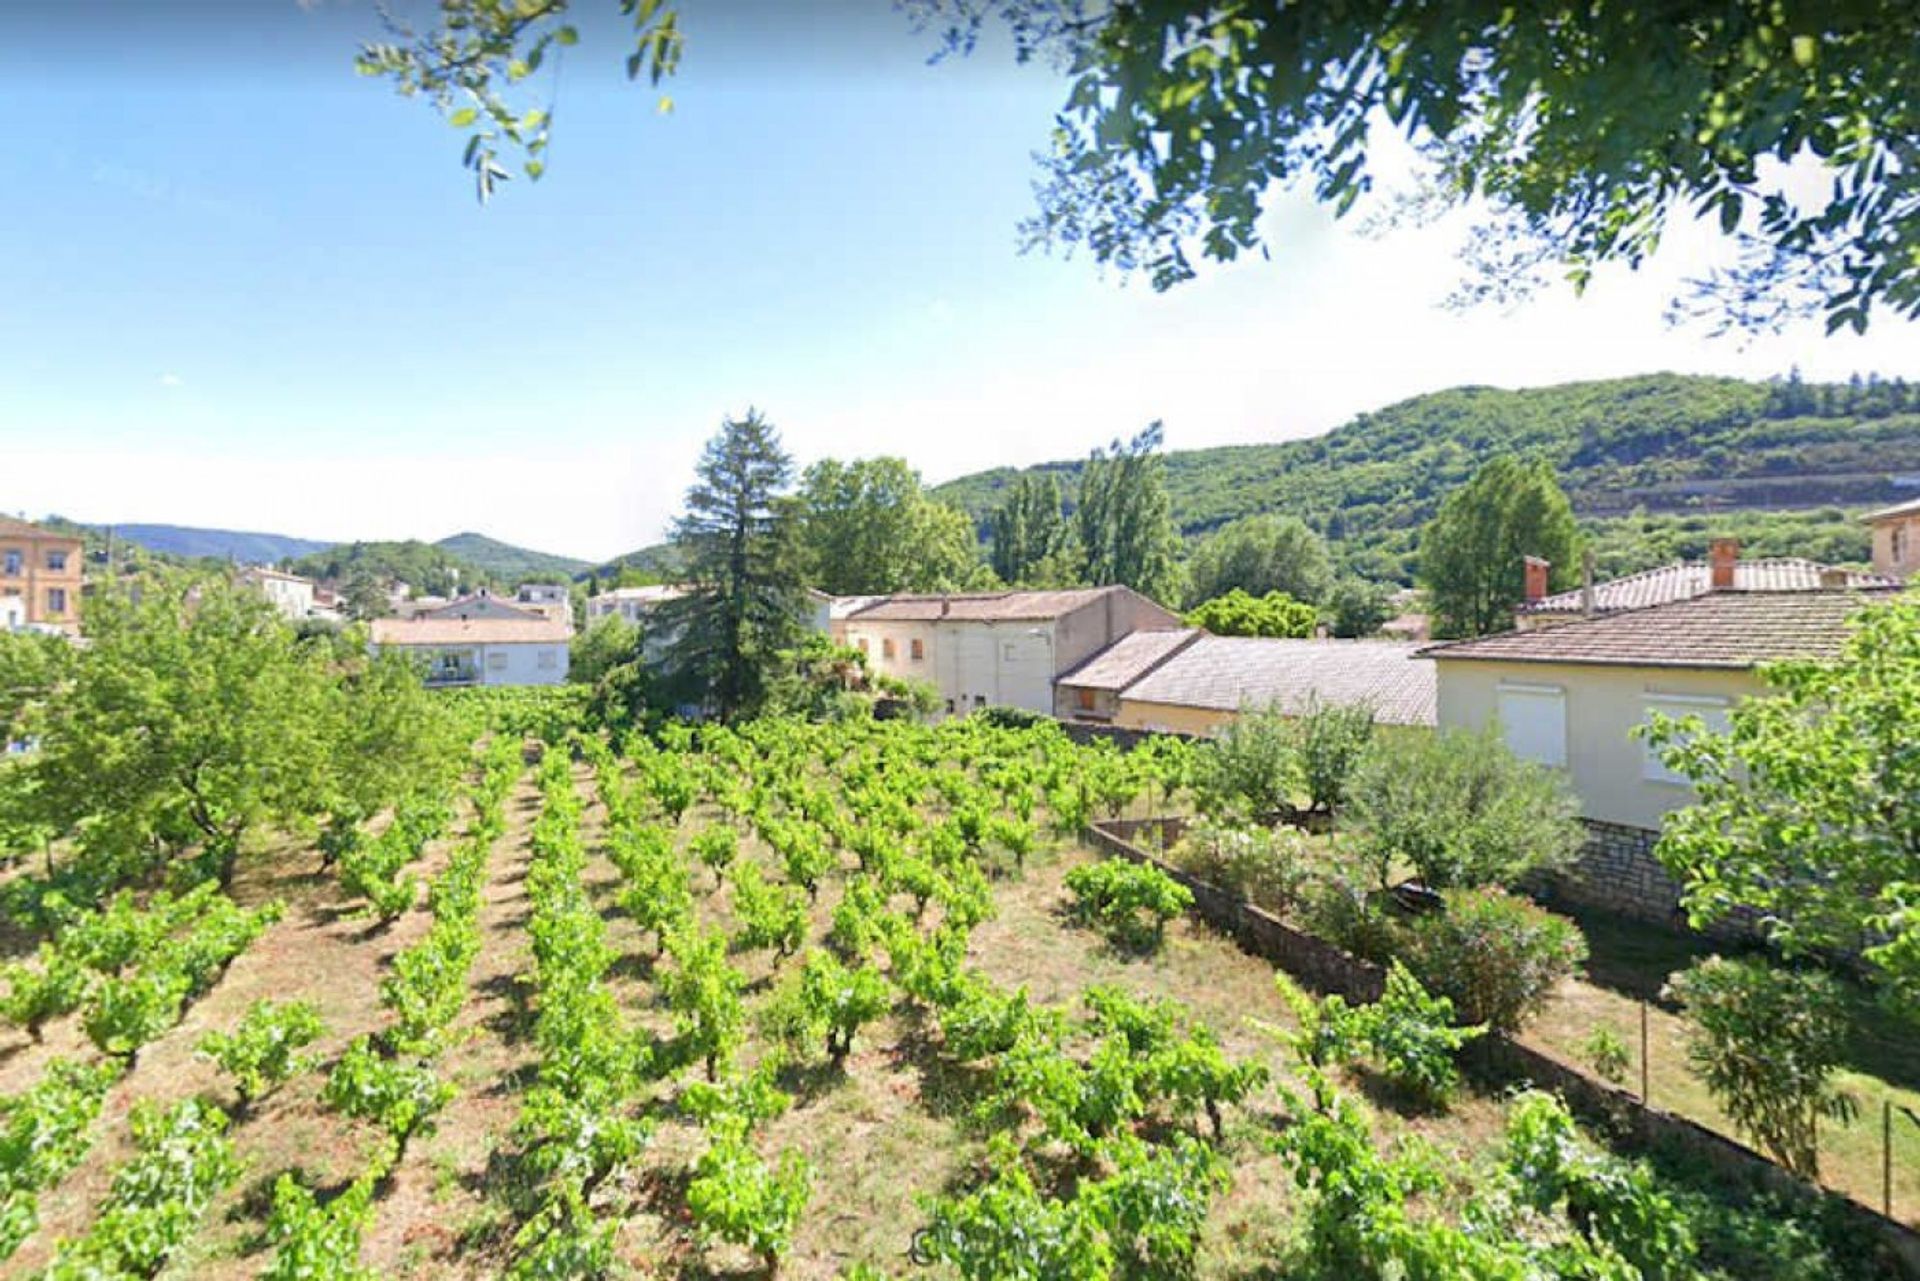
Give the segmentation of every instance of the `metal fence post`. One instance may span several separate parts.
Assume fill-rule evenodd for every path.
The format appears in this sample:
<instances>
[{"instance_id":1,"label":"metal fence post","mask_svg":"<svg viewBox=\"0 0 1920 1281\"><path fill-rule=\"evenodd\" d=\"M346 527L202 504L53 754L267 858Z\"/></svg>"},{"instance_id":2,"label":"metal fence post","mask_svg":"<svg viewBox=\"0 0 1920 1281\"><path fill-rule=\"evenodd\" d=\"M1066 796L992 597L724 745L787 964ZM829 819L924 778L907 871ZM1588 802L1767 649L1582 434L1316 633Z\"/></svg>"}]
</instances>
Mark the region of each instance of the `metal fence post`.
<instances>
[{"instance_id":1,"label":"metal fence post","mask_svg":"<svg viewBox=\"0 0 1920 1281\"><path fill-rule=\"evenodd\" d=\"M1649 1028L1649 1014L1647 1001L1643 998L1640 1003L1640 1037L1641 1102L1644 1107L1650 1103Z\"/></svg>"}]
</instances>

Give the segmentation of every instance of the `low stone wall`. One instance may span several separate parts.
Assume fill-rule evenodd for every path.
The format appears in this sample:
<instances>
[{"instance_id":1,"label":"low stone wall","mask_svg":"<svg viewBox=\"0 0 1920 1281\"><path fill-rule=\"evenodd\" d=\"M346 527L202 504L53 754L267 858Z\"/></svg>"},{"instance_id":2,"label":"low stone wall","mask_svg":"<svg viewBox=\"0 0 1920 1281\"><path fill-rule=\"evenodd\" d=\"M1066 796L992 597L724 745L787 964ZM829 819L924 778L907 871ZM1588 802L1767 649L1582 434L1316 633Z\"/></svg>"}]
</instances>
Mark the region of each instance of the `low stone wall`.
<instances>
[{"instance_id":1,"label":"low stone wall","mask_svg":"<svg viewBox=\"0 0 1920 1281\"><path fill-rule=\"evenodd\" d=\"M1593 820L1582 820L1588 834L1578 862L1551 877L1545 889L1555 898L1670 927L1684 927L1685 920L1680 908L1681 889L1652 853L1659 834L1645 829Z\"/></svg>"},{"instance_id":2,"label":"low stone wall","mask_svg":"<svg viewBox=\"0 0 1920 1281\"><path fill-rule=\"evenodd\" d=\"M1643 1149L1676 1149L1701 1160L1729 1179L1824 1201L1855 1225L1879 1239L1910 1275L1920 1277L1920 1233L1849 1198L1798 1180L1759 1152L1688 1119L1644 1104L1635 1096L1546 1051L1502 1035L1490 1034L1472 1043L1462 1055L1463 1066L1485 1085L1530 1084L1559 1095L1573 1112ZM1147 848L1162 849L1177 842L1187 823L1181 818L1098 821L1083 833L1088 844L1109 855L1158 868L1194 893L1194 912L1214 927L1233 936L1245 950L1266 959L1316 993L1341 995L1353 1001L1376 1001L1384 987L1383 970L1161 860Z\"/></svg>"},{"instance_id":3,"label":"low stone wall","mask_svg":"<svg viewBox=\"0 0 1920 1281\"><path fill-rule=\"evenodd\" d=\"M1123 751L1130 751L1141 743L1156 738L1172 738L1198 742L1194 736L1161 731L1115 726L1095 722L1064 720L1059 723L1070 739L1083 745L1102 740L1113 742Z\"/></svg>"}]
</instances>

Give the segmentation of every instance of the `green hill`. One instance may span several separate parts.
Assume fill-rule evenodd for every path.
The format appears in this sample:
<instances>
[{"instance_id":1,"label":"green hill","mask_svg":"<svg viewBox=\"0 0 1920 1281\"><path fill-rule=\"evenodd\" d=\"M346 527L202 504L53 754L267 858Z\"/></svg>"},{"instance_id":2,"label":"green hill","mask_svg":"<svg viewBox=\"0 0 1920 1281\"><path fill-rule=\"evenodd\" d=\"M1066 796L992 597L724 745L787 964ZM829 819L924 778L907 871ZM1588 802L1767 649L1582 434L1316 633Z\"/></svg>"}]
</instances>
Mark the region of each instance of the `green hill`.
<instances>
[{"instance_id":1,"label":"green hill","mask_svg":"<svg viewBox=\"0 0 1920 1281\"><path fill-rule=\"evenodd\" d=\"M1423 395L1359 417L1321 437L1282 443L1169 452L1166 475L1176 523L1190 537L1258 511L1297 514L1328 537L1344 566L1376 577L1406 579L1417 529L1486 458L1508 451L1545 457L1554 464L1577 509L1597 534L1608 573L1630 560L1687 553L1713 529L1749 539L1757 555L1789 552L1851 560L1865 556L1865 539L1846 510L1911 497L1920 478L1920 386L1874 378L1843 384L1804 384L1795 379L1765 383L1713 377L1660 374L1521 390L1465 387ZM1017 472L1006 467L955 479L932 491L983 522ZM1071 497L1081 463L1045 463ZM1642 551L1631 556L1614 545L1629 534ZM1796 509L1788 538L1776 513Z\"/></svg>"},{"instance_id":2,"label":"green hill","mask_svg":"<svg viewBox=\"0 0 1920 1281\"><path fill-rule=\"evenodd\" d=\"M434 545L466 564L479 568L492 578L511 587L530 580L568 581L592 567L592 562L514 546L474 532L463 532L437 541Z\"/></svg>"}]
</instances>

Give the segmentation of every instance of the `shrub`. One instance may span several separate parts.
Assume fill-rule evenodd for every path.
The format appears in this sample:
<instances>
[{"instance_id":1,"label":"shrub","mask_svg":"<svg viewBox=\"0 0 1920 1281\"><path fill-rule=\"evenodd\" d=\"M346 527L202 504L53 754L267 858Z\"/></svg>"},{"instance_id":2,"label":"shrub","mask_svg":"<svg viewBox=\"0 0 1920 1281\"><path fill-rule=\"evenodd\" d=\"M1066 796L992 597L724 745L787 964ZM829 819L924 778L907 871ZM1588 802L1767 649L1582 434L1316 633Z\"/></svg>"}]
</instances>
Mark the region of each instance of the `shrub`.
<instances>
[{"instance_id":1,"label":"shrub","mask_svg":"<svg viewBox=\"0 0 1920 1281\"><path fill-rule=\"evenodd\" d=\"M1625 1080L1631 1061L1631 1054L1626 1043L1613 1028L1605 1026L1596 1026L1579 1044L1578 1049L1587 1062L1601 1078L1611 1083L1618 1084Z\"/></svg>"},{"instance_id":2,"label":"shrub","mask_svg":"<svg viewBox=\"0 0 1920 1281\"><path fill-rule=\"evenodd\" d=\"M1507 1034L1518 1030L1542 1008L1561 981L1577 972L1588 955L1585 940L1577 925L1526 900L1497 889L1448 891L1444 896L1444 910L1415 916L1400 932L1397 954L1428 989L1448 997L1463 1019Z\"/></svg>"},{"instance_id":3,"label":"shrub","mask_svg":"<svg viewBox=\"0 0 1920 1281\"><path fill-rule=\"evenodd\" d=\"M1781 969L1760 960L1735 960L1714 956L1698 962L1674 978L1670 986L1687 1013L1689 1064L1736 1125L1792 1172L1813 1180L1818 1174L1818 1123L1823 1117L1845 1122L1856 1112L1855 1100L1831 1087L1832 1073L1841 1066L1848 1027L1839 983L1824 972Z\"/></svg>"},{"instance_id":4,"label":"shrub","mask_svg":"<svg viewBox=\"0 0 1920 1281\"><path fill-rule=\"evenodd\" d=\"M267 1228L267 1236L279 1246L273 1261L261 1274L261 1281L369 1281L377 1274L359 1264L362 1233L370 1217L373 1185L365 1180L356 1181L345 1192L325 1205L290 1175L282 1174L274 1185L272 1209Z\"/></svg>"},{"instance_id":5,"label":"shrub","mask_svg":"<svg viewBox=\"0 0 1920 1281\"><path fill-rule=\"evenodd\" d=\"M431 1067L382 1058L365 1036L353 1041L333 1068L322 1093L325 1103L338 1112L373 1122L385 1132L388 1146L374 1165L384 1173L398 1165L412 1136L430 1131L436 1114L451 1100L455 1088L439 1081Z\"/></svg>"},{"instance_id":6,"label":"shrub","mask_svg":"<svg viewBox=\"0 0 1920 1281\"><path fill-rule=\"evenodd\" d=\"M1203 820L1189 827L1179 843L1168 854L1169 861L1189 874L1278 914L1296 902L1308 878L1306 835L1293 828L1272 829Z\"/></svg>"},{"instance_id":7,"label":"shrub","mask_svg":"<svg viewBox=\"0 0 1920 1281\"><path fill-rule=\"evenodd\" d=\"M1094 924L1122 942L1159 944L1166 921L1186 911L1192 904L1191 892L1155 867L1113 859L1080 865L1067 873L1066 886L1076 897L1075 913L1084 921Z\"/></svg>"},{"instance_id":8,"label":"shrub","mask_svg":"<svg viewBox=\"0 0 1920 1281\"><path fill-rule=\"evenodd\" d=\"M1213 739L1199 747L1193 756L1191 785L1198 809L1204 815L1268 816L1289 806L1301 783L1301 769L1295 731L1285 717L1276 710L1243 709L1237 718L1221 729Z\"/></svg>"},{"instance_id":9,"label":"shrub","mask_svg":"<svg viewBox=\"0 0 1920 1281\"><path fill-rule=\"evenodd\" d=\"M232 1076L243 1108L276 1089L308 1063L295 1053L319 1038L325 1030L315 1006L306 1002L276 1003L264 1000L254 1003L231 1032L211 1031L201 1038L196 1048Z\"/></svg>"},{"instance_id":10,"label":"shrub","mask_svg":"<svg viewBox=\"0 0 1920 1281\"><path fill-rule=\"evenodd\" d=\"M1330 814L1346 805L1349 783L1373 739L1375 726L1374 711L1368 704L1322 705L1317 703L1296 721L1295 729L1301 781L1311 810Z\"/></svg>"},{"instance_id":11,"label":"shrub","mask_svg":"<svg viewBox=\"0 0 1920 1281\"><path fill-rule=\"evenodd\" d=\"M686 1195L688 1208L704 1236L748 1247L760 1258L771 1276L791 1244L792 1235L811 1195L812 1167L801 1154L790 1149L781 1153L777 1163L769 1163L755 1154L747 1138L744 1121L726 1116L714 1120L710 1145L698 1161Z\"/></svg>"},{"instance_id":12,"label":"shrub","mask_svg":"<svg viewBox=\"0 0 1920 1281\"><path fill-rule=\"evenodd\" d=\"M991 1162L995 1177L968 1194L927 1202L929 1221L922 1244L928 1263L947 1263L965 1281L1098 1281L1113 1274L1114 1256L1091 1200L1060 1200L1042 1195L1010 1142L996 1146Z\"/></svg>"},{"instance_id":13,"label":"shrub","mask_svg":"<svg viewBox=\"0 0 1920 1281\"><path fill-rule=\"evenodd\" d=\"M1445 1105L1457 1082L1456 1054L1465 1044L1483 1034L1485 1028L1455 1026L1453 1003L1444 996L1430 995L1404 966L1396 962L1390 968L1381 1000L1361 1009L1357 1027L1370 1053L1388 1079L1428 1104Z\"/></svg>"},{"instance_id":14,"label":"shrub","mask_svg":"<svg viewBox=\"0 0 1920 1281\"><path fill-rule=\"evenodd\" d=\"M776 961L795 951L805 939L808 919L805 897L797 887L765 881L757 864L742 862L732 868L733 906L742 926L732 943L741 950L773 949Z\"/></svg>"},{"instance_id":15,"label":"shrub","mask_svg":"<svg viewBox=\"0 0 1920 1281\"><path fill-rule=\"evenodd\" d=\"M1398 866L1410 866L1422 882L1436 889L1512 883L1530 872L1564 865L1574 859L1583 835L1575 819L1576 802L1563 773L1516 758L1491 727L1478 733L1454 728L1423 737L1375 744L1353 782L1349 822L1361 832L1361 852L1381 889L1388 888Z\"/></svg>"}]
</instances>

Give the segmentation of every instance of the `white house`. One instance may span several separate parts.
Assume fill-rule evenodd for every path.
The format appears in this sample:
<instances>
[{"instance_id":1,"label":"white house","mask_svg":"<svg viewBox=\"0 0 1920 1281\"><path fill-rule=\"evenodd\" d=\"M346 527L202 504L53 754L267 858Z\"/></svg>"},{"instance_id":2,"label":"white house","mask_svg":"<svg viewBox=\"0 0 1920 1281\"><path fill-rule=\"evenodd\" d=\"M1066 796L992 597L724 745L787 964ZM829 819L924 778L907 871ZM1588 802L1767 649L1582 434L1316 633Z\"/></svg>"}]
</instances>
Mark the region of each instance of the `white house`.
<instances>
[{"instance_id":1,"label":"white house","mask_svg":"<svg viewBox=\"0 0 1920 1281\"><path fill-rule=\"evenodd\" d=\"M618 616L635 625L643 624L647 615L668 601L677 599L686 594L683 588L667 585L614 588L591 597L587 601L587 614L590 622L609 616Z\"/></svg>"},{"instance_id":2,"label":"white house","mask_svg":"<svg viewBox=\"0 0 1920 1281\"><path fill-rule=\"evenodd\" d=\"M513 601L526 610L571 625L574 621L570 583L528 583L518 586Z\"/></svg>"},{"instance_id":3,"label":"white house","mask_svg":"<svg viewBox=\"0 0 1920 1281\"><path fill-rule=\"evenodd\" d=\"M1422 652L1437 665L1437 721L1443 728L1496 726L1515 755L1566 771L1588 829L1587 853L1560 885L1571 897L1630 914L1669 919L1678 894L1652 854L1665 814L1692 803L1695 793L1636 732L1657 713L1678 719L1696 715L1709 728L1723 727L1734 704L1769 692L1760 668L1770 661L1836 658L1847 637L1847 620L1862 606L1894 595L1886 589L1766 591L1725 588L1664 604L1433 646Z\"/></svg>"},{"instance_id":4,"label":"white house","mask_svg":"<svg viewBox=\"0 0 1920 1281\"><path fill-rule=\"evenodd\" d=\"M1178 630L1184 625L1177 616L1126 587L889 597L855 610L844 618L845 643L864 652L875 673L930 682L939 689L948 713L959 714L992 705L1014 706L1049 715L1055 710L1055 678L1132 631Z\"/></svg>"},{"instance_id":5,"label":"white house","mask_svg":"<svg viewBox=\"0 0 1920 1281\"><path fill-rule=\"evenodd\" d=\"M312 580L263 566L252 566L239 571L238 580L260 591L283 617L293 620L305 619L313 614L315 603L315 585Z\"/></svg>"},{"instance_id":6,"label":"white house","mask_svg":"<svg viewBox=\"0 0 1920 1281\"><path fill-rule=\"evenodd\" d=\"M423 664L426 682L430 687L562 684L567 674L571 627L546 618L518 617L380 619L371 624L371 643L380 650L398 650L417 658Z\"/></svg>"}]
</instances>

